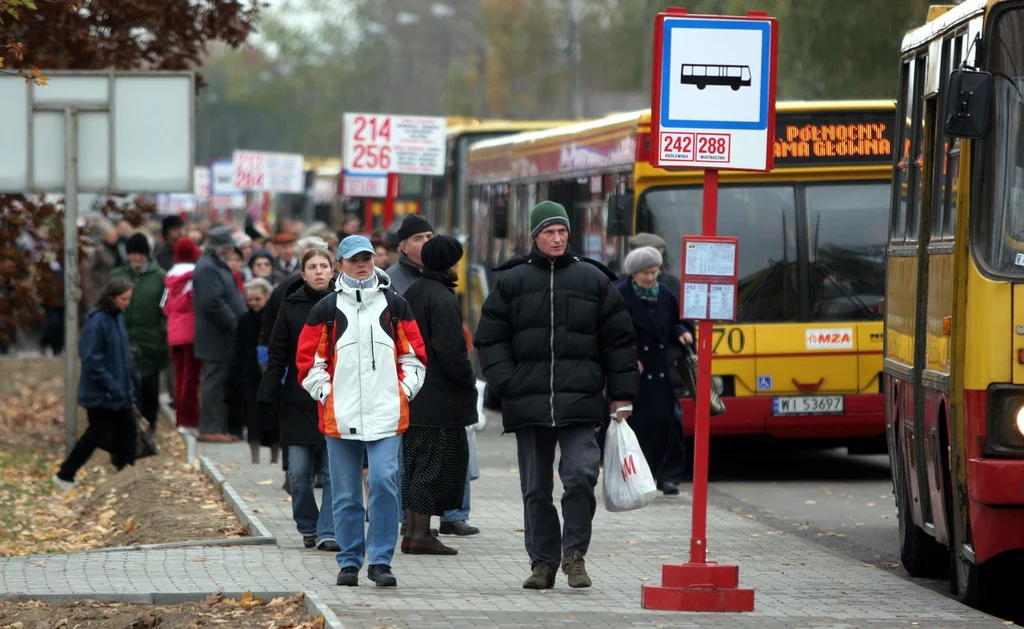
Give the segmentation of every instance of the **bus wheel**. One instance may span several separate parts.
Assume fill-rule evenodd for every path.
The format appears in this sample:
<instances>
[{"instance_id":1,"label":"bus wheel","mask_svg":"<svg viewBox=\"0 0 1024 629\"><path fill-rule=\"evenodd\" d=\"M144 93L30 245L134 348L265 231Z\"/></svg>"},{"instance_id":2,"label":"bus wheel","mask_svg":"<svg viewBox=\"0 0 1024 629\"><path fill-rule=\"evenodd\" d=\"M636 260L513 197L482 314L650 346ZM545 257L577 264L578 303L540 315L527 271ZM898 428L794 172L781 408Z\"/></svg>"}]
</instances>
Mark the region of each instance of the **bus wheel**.
<instances>
[{"instance_id":1,"label":"bus wheel","mask_svg":"<svg viewBox=\"0 0 1024 629\"><path fill-rule=\"evenodd\" d=\"M996 587L991 578L993 567L981 566L967 559L962 551L963 545L959 526L952 526L954 539L949 557L951 565L950 585L951 593L957 596L958 600L966 605L976 608L984 608L994 599L993 587Z\"/></svg>"},{"instance_id":2,"label":"bus wheel","mask_svg":"<svg viewBox=\"0 0 1024 629\"><path fill-rule=\"evenodd\" d=\"M732 85L731 88L734 91L738 91L740 88L740 86L738 85Z\"/></svg>"},{"instance_id":3,"label":"bus wheel","mask_svg":"<svg viewBox=\"0 0 1024 629\"><path fill-rule=\"evenodd\" d=\"M705 84L697 84L697 88L700 90L704 90L706 86Z\"/></svg>"},{"instance_id":4,"label":"bus wheel","mask_svg":"<svg viewBox=\"0 0 1024 629\"><path fill-rule=\"evenodd\" d=\"M948 551L932 537L914 523L912 516L909 497L909 490L904 479L897 482L897 501L901 562L911 577L944 577L948 569ZM901 466L899 472L902 477L904 470Z\"/></svg>"}]
</instances>

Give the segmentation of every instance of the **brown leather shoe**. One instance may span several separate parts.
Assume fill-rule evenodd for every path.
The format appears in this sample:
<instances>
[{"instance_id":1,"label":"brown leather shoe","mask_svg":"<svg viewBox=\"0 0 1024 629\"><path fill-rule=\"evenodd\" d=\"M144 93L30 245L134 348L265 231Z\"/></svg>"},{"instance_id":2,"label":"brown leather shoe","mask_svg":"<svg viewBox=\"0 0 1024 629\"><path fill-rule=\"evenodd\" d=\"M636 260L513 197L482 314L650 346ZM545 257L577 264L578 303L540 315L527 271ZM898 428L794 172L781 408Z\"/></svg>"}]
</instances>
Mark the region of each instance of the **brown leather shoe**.
<instances>
[{"instance_id":1,"label":"brown leather shoe","mask_svg":"<svg viewBox=\"0 0 1024 629\"><path fill-rule=\"evenodd\" d=\"M216 433L200 433L197 438L201 442L207 442L224 443L231 442L235 440L231 435Z\"/></svg>"},{"instance_id":2,"label":"brown leather shoe","mask_svg":"<svg viewBox=\"0 0 1024 629\"><path fill-rule=\"evenodd\" d=\"M403 537L401 541L401 545L400 547L401 553L406 554L410 554L410 546L411 538Z\"/></svg>"},{"instance_id":3,"label":"brown leather shoe","mask_svg":"<svg viewBox=\"0 0 1024 629\"><path fill-rule=\"evenodd\" d=\"M427 541L415 540L417 539L410 540L408 547L408 554L421 555L457 555L458 551L445 545L437 538L431 536Z\"/></svg>"}]
</instances>

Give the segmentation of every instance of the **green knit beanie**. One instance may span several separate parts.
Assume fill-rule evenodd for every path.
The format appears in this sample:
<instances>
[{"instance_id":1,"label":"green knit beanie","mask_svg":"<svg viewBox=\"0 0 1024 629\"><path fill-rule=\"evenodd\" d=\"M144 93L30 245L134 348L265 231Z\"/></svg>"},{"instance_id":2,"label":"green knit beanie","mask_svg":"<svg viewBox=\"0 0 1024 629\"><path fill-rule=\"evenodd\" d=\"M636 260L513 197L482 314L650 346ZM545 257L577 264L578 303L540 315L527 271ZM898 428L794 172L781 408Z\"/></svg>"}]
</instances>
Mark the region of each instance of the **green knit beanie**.
<instances>
[{"instance_id":1,"label":"green knit beanie","mask_svg":"<svg viewBox=\"0 0 1024 629\"><path fill-rule=\"evenodd\" d=\"M552 201L544 201L539 203L532 209L530 214L531 238L536 239L540 232L553 225L563 225L569 230L569 217L563 205Z\"/></svg>"}]
</instances>

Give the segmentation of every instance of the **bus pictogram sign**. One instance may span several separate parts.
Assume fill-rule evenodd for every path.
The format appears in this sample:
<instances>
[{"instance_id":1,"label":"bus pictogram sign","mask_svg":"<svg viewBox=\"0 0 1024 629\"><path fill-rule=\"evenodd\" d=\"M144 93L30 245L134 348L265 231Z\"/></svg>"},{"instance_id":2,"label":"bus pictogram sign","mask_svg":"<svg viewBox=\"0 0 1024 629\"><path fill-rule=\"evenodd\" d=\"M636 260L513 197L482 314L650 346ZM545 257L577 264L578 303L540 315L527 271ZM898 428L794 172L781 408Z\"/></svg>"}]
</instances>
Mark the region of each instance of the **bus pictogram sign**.
<instances>
[{"instance_id":1,"label":"bus pictogram sign","mask_svg":"<svg viewBox=\"0 0 1024 629\"><path fill-rule=\"evenodd\" d=\"M652 95L652 135L658 144L651 156L652 165L665 168L704 168L765 171L772 169L774 159L777 22L769 17L696 16L670 13L659 15L655 23L654 76Z\"/></svg>"}]
</instances>

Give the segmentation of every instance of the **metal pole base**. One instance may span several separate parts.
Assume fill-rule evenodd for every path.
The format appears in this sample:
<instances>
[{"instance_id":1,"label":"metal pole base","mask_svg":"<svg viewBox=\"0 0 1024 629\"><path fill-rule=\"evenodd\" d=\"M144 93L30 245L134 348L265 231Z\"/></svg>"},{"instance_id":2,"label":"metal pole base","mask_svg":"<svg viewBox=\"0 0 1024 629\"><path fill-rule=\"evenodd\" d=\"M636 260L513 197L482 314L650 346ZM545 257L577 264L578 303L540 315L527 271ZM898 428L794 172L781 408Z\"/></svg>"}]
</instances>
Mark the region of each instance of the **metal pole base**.
<instances>
[{"instance_id":1,"label":"metal pole base","mask_svg":"<svg viewBox=\"0 0 1024 629\"><path fill-rule=\"evenodd\" d=\"M670 611L710 612L750 612L754 610L754 589L739 588L739 566L725 565L709 562L705 564L662 565L662 586L642 585L641 597L642 608Z\"/></svg>"}]
</instances>

